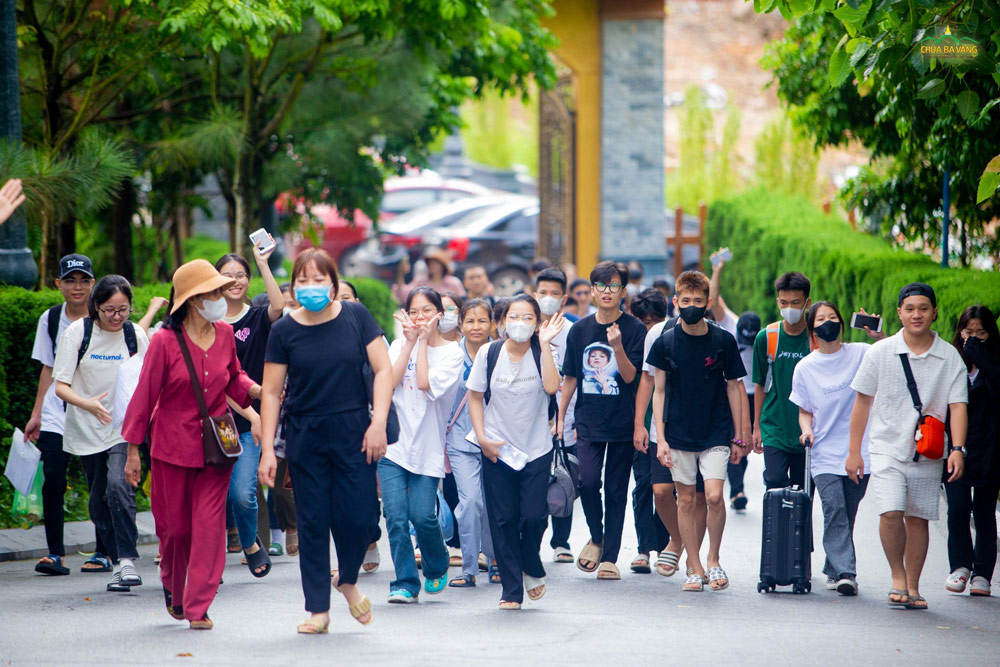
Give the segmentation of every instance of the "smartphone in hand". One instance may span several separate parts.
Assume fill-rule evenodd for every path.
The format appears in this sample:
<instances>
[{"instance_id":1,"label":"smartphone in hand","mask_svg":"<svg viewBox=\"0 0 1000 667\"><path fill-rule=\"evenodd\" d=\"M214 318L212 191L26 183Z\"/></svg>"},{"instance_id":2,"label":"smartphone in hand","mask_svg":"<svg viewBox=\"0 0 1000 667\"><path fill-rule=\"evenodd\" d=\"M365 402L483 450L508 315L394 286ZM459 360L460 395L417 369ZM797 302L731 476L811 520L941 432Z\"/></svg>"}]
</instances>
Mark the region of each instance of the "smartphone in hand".
<instances>
[{"instance_id":1,"label":"smartphone in hand","mask_svg":"<svg viewBox=\"0 0 1000 667\"><path fill-rule=\"evenodd\" d=\"M257 230L249 235L251 242L255 245L262 256L267 254L275 248L276 244L265 229L262 228Z\"/></svg>"},{"instance_id":2,"label":"smartphone in hand","mask_svg":"<svg viewBox=\"0 0 1000 667\"><path fill-rule=\"evenodd\" d=\"M882 330L883 321L881 317L854 312L852 316L850 327L863 330L866 326L871 332L880 333Z\"/></svg>"},{"instance_id":3,"label":"smartphone in hand","mask_svg":"<svg viewBox=\"0 0 1000 667\"><path fill-rule=\"evenodd\" d=\"M727 246L711 256L711 263L714 268L725 262L729 261L733 258L732 252Z\"/></svg>"}]
</instances>

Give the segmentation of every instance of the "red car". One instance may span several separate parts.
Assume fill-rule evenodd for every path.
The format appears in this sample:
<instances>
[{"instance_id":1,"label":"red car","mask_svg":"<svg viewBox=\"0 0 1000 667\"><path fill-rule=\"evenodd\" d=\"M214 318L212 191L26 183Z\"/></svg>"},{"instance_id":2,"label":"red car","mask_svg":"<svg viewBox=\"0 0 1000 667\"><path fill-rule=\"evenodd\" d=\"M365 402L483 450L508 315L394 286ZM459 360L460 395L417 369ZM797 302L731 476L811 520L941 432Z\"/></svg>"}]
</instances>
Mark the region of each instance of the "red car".
<instances>
[{"instance_id":1,"label":"red car","mask_svg":"<svg viewBox=\"0 0 1000 667\"><path fill-rule=\"evenodd\" d=\"M494 194L490 189L469 181L458 179L444 179L434 171L423 171L416 175L390 178L384 184L384 194L380 207L379 221L385 222L402 213L418 207L437 202L450 201L471 196ZM372 219L356 209L353 223L342 217L336 208L326 205L316 205L311 208L312 215L323 222L324 227L320 245L331 255L332 259L340 265L368 239L372 231ZM290 260L302 249L314 246L312 242L300 232L289 234ZM288 208L279 206L279 215L290 215ZM297 208L298 213L304 213L304 207L300 204Z\"/></svg>"}]
</instances>

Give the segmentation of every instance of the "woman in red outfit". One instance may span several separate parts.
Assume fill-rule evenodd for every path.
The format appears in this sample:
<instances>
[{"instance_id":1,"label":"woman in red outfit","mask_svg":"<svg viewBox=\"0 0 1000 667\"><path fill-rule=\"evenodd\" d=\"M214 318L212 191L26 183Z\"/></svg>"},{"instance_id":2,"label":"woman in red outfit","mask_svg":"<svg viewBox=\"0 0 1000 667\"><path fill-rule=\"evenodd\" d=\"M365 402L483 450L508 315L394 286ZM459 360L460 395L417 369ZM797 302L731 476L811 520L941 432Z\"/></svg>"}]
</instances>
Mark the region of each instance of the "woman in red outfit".
<instances>
[{"instance_id":1,"label":"woman in red outfit","mask_svg":"<svg viewBox=\"0 0 1000 667\"><path fill-rule=\"evenodd\" d=\"M226 500L233 465L205 465L201 417L196 391L202 392L210 415L218 415L227 410L226 396L244 408L260 396L260 388L242 371L237 356L232 326L221 322L228 308L221 293L235 282L219 274L207 261L198 259L181 266L175 271L166 326L151 339L137 388L128 407L123 426L123 437L130 443L125 476L135 486L142 476L137 443L151 443L152 507L162 558L160 568L168 614L178 620L188 619L191 629L211 629L212 623L206 612L218 589L225 562ZM199 386L194 388L180 345L181 337L190 352Z\"/></svg>"}]
</instances>

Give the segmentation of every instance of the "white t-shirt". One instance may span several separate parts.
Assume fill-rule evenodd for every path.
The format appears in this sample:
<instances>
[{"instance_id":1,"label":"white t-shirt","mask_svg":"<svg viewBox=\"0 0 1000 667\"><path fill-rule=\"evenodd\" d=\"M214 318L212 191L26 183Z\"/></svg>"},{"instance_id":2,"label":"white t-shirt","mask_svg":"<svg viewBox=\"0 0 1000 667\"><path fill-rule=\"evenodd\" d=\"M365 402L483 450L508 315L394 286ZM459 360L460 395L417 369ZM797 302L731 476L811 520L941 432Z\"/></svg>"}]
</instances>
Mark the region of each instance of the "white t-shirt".
<instances>
[{"instance_id":1,"label":"white t-shirt","mask_svg":"<svg viewBox=\"0 0 1000 667\"><path fill-rule=\"evenodd\" d=\"M665 321L656 324L648 331L644 342L644 346L642 368L642 372L648 374L651 378L655 379L655 368L648 363L647 359L652 346L656 339L662 335L665 325ZM649 436L649 442L657 442L655 418L650 421Z\"/></svg>"},{"instance_id":2,"label":"white t-shirt","mask_svg":"<svg viewBox=\"0 0 1000 667\"><path fill-rule=\"evenodd\" d=\"M82 318L71 324L60 337L53 369L53 380L68 384L80 397L89 398L108 392L107 396L101 400L102 405L110 412L113 406L118 366L130 357L122 329L113 333L104 331L95 322L88 349L77 367L78 352L83 336L84 327ZM124 441L121 434L121 425L102 424L89 412L67 403L63 447L64 451L81 456L100 453ZM148 338L140 326L134 326L137 345L137 355L143 358L148 344Z\"/></svg>"},{"instance_id":3,"label":"white t-shirt","mask_svg":"<svg viewBox=\"0 0 1000 667\"><path fill-rule=\"evenodd\" d=\"M393 399L400 425L400 440L388 448L386 458L411 473L444 478L445 433L464 364L464 354L457 342L450 342L445 345L427 348L429 391L418 390L416 368L419 343L414 345L403 379L394 389ZM392 363L401 355L403 339L398 337L389 347L389 356Z\"/></svg>"},{"instance_id":4,"label":"white t-shirt","mask_svg":"<svg viewBox=\"0 0 1000 667\"><path fill-rule=\"evenodd\" d=\"M55 394L55 382L53 381L44 395L41 410L41 431L63 434L65 422L65 412L62 401ZM50 368L54 367L55 357L52 343L48 329L48 309L39 317L31 358ZM66 314L66 307L64 303L61 307L57 338L57 342L72 322Z\"/></svg>"},{"instance_id":5,"label":"white t-shirt","mask_svg":"<svg viewBox=\"0 0 1000 667\"><path fill-rule=\"evenodd\" d=\"M561 405L562 395L562 364L566 348L566 343L569 331L573 324L566 319L564 326L550 344L557 369L560 373L560 386L556 396L557 403ZM575 428L575 414L576 392L574 392L567 407L563 425L564 444L569 447L576 443L573 433Z\"/></svg>"},{"instance_id":6,"label":"white t-shirt","mask_svg":"<svg viewBox=\"0 0 1000 667\"><path fill-rule=\"evenodd\" d=\"M517 363L511 361L503 341L498 341L490 345L502 345L490 384L491 400L485 409L484 428L489 438L505 441L527 455L528 461L533 461L551 452L552 444L548 418L549 399L543 388L540 370L536 365L530 348ZM483 348L475 360L466 386L472 391L485 392L487 388L487 364L488 348Z\"/></svg>"},{"instance_id":7,"label":"white t-shirt","mask_svg":"<svg viewBox=\"0 0 1000 667\"><path fill-rule=\"evenodd\" d=\"M804 410L813 414L813 428L814 440L811 456L811 475L825 474L846 475L845 462L849 451L850 431L850 420L856 395L850 385L869 347L866 343L846 343L834 354L824 354L815 349L799 362L794 369L790 400ZM870 470L867 429L862 441L862 454L866 470Z\"/></svg>"},{"instance_id":8,"label":"white t-shirt","mask_svg":"<svg viewBox=\"0 0 1000 667\"><path fill-rule=\"evenodd\" d=\"M923 413L944 421L949 403L968 403L967 369L957 350L934 332L934 341L929 350L918 356L910 351L904 340L904 329L897 333L870 346L851 385L855 391L874 397L869 420L869 450L871 454L886 455L900 461L911 461L915 451L914 434L919 416L914 407L906 382L899 354L907 353L923 407Z\"/></svg>"}]
</instances>

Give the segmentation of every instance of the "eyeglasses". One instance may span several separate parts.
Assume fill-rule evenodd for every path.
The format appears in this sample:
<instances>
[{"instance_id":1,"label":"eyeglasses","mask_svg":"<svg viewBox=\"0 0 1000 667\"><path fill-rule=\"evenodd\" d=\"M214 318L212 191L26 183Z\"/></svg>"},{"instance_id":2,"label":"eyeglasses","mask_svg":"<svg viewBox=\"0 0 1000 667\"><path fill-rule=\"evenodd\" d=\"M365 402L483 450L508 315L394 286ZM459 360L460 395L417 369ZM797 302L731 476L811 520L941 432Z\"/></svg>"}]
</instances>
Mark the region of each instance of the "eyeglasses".
<instances>
[{"instance_id":1,"label":"eyeglasses","mask_svg":"<svg viewBox=\"0 0 1000 667\"><path fill-rule=\"evenodd\" d=\"M536 317L532 314L528 314L520 315L513 313L506 315L506 319L509 321L523 321L529 324L536 322Z\"/></svg>"},{"instance_id":2,"label":"eyeglasses","mask_svg":"<svg viewBox=\"0 0 1000 667\"><path fill-rule=\"evenodd\" d=\"M87 286L93 283L93 278L84 278L80 279L61 279L61 284L72 287L75 286Z\"/></svg>"},{"instance_id":3,"label":"eyeglasses","mask_svg":"<svg viewBox=\"0 0 1000 667\"><path fill-rule=\"evenodd\" d=\"M422 315L423 317L428 318L432 317L438 312L437 309L431 306L429 306L421 310L411 310L407 313L411 319Z\"/></svg>"},{"instance_id":4,"label":"eyeglasses","mask_svg":"<svg viewBox=\"0 0 1000 667\"><path fill-rule=\"evenodd\" d=\"M607 284L600 282L596 282L592 284L595 289L600 292L605 292L616 293L620 292L623 286L621 283L611 283Z\"/></svg>"},{"instance_id":5,"label":"eyeglasses","mask_svg":"<svg viewBox=\"0 0 1000 667\"><path fill-rule=\"evenodd\" d=\"M238 281L247 280L250 276L246 273L241 272L233 274L225 273L220 274L224 277Z\"/></svg>"},{"instance_id":6,"label":"eyeglasses","mask_svg":"<svg viewBox=\"0 0 1000 667\"><path fill-rule=\"evenodd\" d=\"M118 309L106 308L101 308L98 310L108 318L117 317L127 317L134 310L130 307L123 307Z\"/></svg>"},{"instance_id":7,"label":"eyeglasses","mask_svg":"<svg viewBox=\"0 0 1000 667\"><path fill-rule=\"evenodd\" d=\"M988 337L988 332L982 329L976 330L964 329L960 331L961 336L966 339L970 337L975 337L981 340L986 340Z\"/></svg>"}]
</instances>

